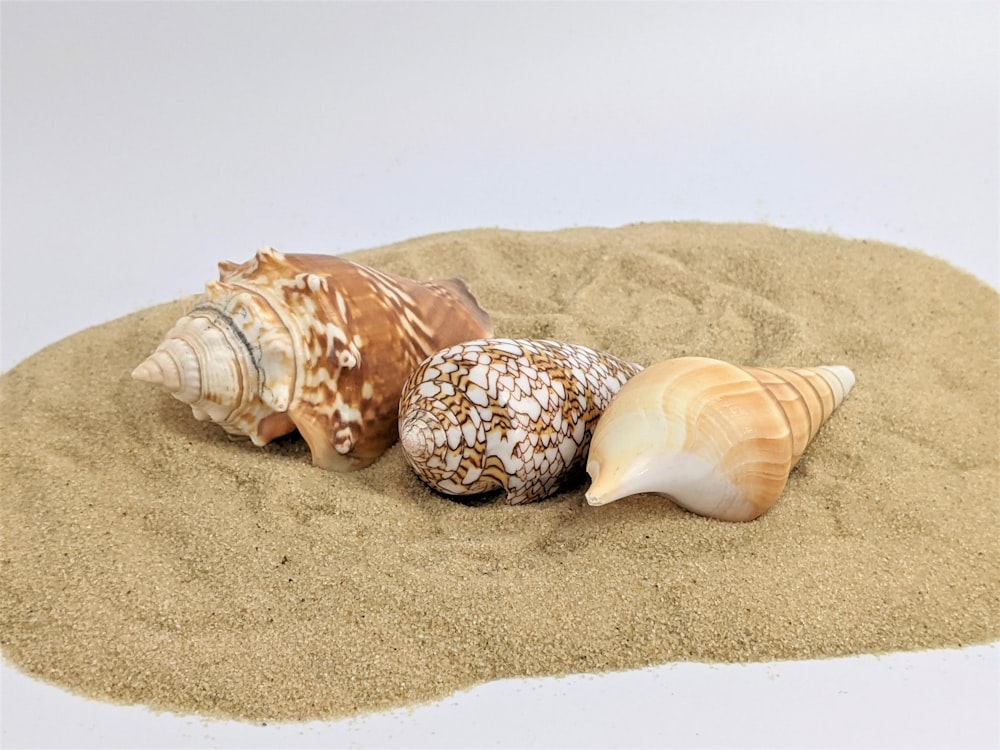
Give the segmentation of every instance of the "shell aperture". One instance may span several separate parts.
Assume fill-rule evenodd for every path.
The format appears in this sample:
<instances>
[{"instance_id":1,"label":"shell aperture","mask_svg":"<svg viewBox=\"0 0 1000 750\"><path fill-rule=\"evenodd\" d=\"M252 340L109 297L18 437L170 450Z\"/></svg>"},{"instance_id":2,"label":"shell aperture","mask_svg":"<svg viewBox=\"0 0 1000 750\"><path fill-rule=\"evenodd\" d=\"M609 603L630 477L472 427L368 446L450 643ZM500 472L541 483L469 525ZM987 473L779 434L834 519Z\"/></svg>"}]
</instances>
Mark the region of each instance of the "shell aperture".
<instances>
[{"instance_id":1,"label":"shell aperture","mask_svg":"<svg viewBox=\"0 0 1000 750\"><path fill-rule=\"evenodd\" d=\"M776 502L803 451L854 385L855 375L844 365L807 368L746 368L703 357L684 357L652 365L630 381L611 402L595 428L586 467L593 483L585 494L590 505L602 505L627 496L646 492L666 495L686 509L699 514L730 521L753 520Z\"/></svg>"},{"instance_id":2,"label":"shell aperture","mask_svg":"<svg viewBox=\"0 0 1000 750\"><path fill-rule=\"evenodd\" d=\"M594 424L613 396L642 367L586 347L545 340L492 338L466 342L437 352L422 363L405 384L399 407L399 434L406 459L421 478L434 489L449 495L474 495L503 487L509 504L537 501L555 492L572 471L582 465Z\"/></svg>"},{"instance_id":3,"label":"shell aperture","mask_svg":"<svg viewBox=\"0 0 1000 750\"><path fill-rule=\"evenodd\" d=\"M230 434L248 436L258 446L297 429L309 445L314 464L329 470L350 471L373 463L395 440L399 393L407 376L424 357L442 347L492 334L492 322L460 279L421 283L332 256L283 254L266 247L245 263L220 262L220 281L207 284L205 293L185 316L179 319L153 354L133 371L134 378L163 386L177 398L190 405L195 418L214 421Z\"/></svg>"}]
</instances>

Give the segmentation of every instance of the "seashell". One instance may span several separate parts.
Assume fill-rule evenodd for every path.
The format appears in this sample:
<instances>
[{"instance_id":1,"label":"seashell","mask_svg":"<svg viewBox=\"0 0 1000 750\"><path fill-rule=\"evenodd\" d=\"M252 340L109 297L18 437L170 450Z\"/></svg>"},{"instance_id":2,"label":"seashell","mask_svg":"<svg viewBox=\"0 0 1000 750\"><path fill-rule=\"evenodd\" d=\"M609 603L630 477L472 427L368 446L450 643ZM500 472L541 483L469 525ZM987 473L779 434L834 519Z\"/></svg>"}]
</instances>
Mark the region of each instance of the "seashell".
<instances>
[{"instance_id":1,"label":"seashell","mask_svg":"<svg viewBox=\"0 0 1000 750\"><path fill-rule=\"evenodd\" d=\"M350 471L373 463L396 439L396 418L400 392L407 375L429 354L453 343L493 334L490 320L460 279L419 283L336 257L316 255L285 255L266 247L245 264L219 263L220 281L207 283L206 292L186 315L179 319L153 354L133 371L133 378L164 386L174 397L190 405L196 419L213 421L232 435L248 436L258 447L297 428L310 447L313 463L328 470Z\"/></svg>"},{"instance_id":2,"label":"seashell","mask_svg":"<svg viewBox=\"0 0 1000 750\"><path fill-rule=\"evenodd\" d=\"M774 369L741 367L709 358L685 357L650 366L624 386L602 416L595 429L586 469L593 482L585 494L590 505L602 505L629 495L648 492L666 495L691 512L724 520L743 521L757 518L776 502L803 451L856 382L853 372L845 366Z\"/></svg>"},{"instance_id":3,"label":"seashell","mask_svg":"<svg viewBox=\"0 0 1000 750\"><path fill-rule=\"evenodd\" d=\"M642 367L586 347L544 340L494 338L467 342L438 352L423 362L407 381L400 401L399 420L400 439L407 461L424 481L440 492L453 495L473 495L503 487L510 505L540 500L554 492L573 470L582 466L594 424L617 390Z\"/></svg>"}]
</instances>

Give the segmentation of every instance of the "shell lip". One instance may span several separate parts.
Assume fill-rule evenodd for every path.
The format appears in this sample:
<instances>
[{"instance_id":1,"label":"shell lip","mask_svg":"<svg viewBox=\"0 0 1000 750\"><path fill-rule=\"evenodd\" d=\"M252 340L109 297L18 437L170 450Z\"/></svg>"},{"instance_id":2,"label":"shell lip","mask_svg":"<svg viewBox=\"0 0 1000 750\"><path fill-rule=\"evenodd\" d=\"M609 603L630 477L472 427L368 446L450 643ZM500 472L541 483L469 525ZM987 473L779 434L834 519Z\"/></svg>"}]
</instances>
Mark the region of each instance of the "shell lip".
<instances>
[{"instance_id":1,"label":"shell lip","mask_svg":"<svg viewBox=\"0 0 1000 750\"><path fill-rule=\"evenodd\" d=\"M644 481L648 468L647 463L643 457L638 457L628 466L627 477L621 470L614 472L609 468L602 473L602 468L599 461L591 457L586 464L586 473L591 477L591 483L585 492L585 498L588 504L594 507L599 507L629 496L648 492Z\"/></svg>"}]
</instances>

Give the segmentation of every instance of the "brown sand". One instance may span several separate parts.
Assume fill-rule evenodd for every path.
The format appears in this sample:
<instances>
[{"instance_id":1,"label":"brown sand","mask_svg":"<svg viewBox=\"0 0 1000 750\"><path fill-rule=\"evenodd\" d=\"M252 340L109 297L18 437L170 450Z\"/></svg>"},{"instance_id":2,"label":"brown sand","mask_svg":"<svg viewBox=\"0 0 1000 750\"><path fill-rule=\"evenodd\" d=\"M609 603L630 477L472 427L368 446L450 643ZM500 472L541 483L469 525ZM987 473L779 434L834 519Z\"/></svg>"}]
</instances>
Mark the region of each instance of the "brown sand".
<instances>
[{"instance_id":1,"label":"brown sand","mask_svg":"<svg viewBox=\"0 0 1000 750\"><path fill-rule=\"evenodd\" d=\"M891 246L752 225L656 224L609 230L580 229L551 233L474 231L427 237L356 255L363 262L423 279L462 273L505 335L555 338L589 345L644 363L695 353L756 365L848 364L859 384L806 452L776 507L755 523L731 524L693 516L652 495L590 509L579 486L541 504L465 506L429 492L409 470L397 446L362 473L339 475L316 470L297 435L264 449L230 439L158 389L130 380L129 373L185 309L183 302L153 308L73 336L24 362L2 378L2 643L4 655L25 671L89 695L172 710L263 720L333 717L424 701L494 678L620 669L678 660L755 661L960 646L1000 638L1000 474L998 293L939 260Z\"/></svg>"}]
</instances>

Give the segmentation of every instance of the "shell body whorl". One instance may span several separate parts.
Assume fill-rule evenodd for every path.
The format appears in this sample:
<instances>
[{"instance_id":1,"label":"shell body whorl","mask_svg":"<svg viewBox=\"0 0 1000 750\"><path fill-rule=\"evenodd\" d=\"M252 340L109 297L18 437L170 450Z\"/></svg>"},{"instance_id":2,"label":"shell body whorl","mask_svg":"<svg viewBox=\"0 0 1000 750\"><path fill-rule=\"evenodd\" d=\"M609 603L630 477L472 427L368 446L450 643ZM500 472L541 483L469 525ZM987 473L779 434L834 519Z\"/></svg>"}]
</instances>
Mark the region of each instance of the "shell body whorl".
<instances>
[{"instance_id":1,"label":"shell body whorl","mask_svg":"<svg viewBox=\"0 0 1000 750\"><path fill-rule=\"evenodd\" d=\"M626 385L608 407L595 428L586 468L592 482L585 496L591 505L602 505L625 496L647 492L667 495L682 507L699 514L730 521L752 520L768 510L782 493L790 472L811 440L854 385L854 374L844 366L778 369L741 367L709 358L684 357L650 366Z\"/></svg>"},{"instance_id":2,"label":"shell body whorl","mask_svg":"<svg viewBox=\"0 0 1000 750\"><path fill-rule=\"evenodd\" d=\"M206 291L189 312L179 319L153 354L133 371L134 378L163 386L177 398L190 405L195 418L214 421L230 434L249 437L258 446L297 429L309 445L315 465L344 472L371 464L395 441L398 401L403 382L418 362L441 347L493 333L491 321L459 279L420 283L332 256L285 255L266 247L245 263L220 262L220 280L206 284Z\"/></svg>"},{"instance_id":3,"label":"shell body whorl","mask_svg":"<svg viewBox=\"0 0 1000 750\"><path fill-rule=\"evenodd\" d=\"M509 504L537 501L553 493L572 471L582 465L594 424L615 393L642 367L590 348L544 340L514 339L482 339L443 349L425 360L406 382L400 402L399 429L404 455L417 474L434 489L450 495L474 495L502 487Z\"/></svg>"}]
</instances>

